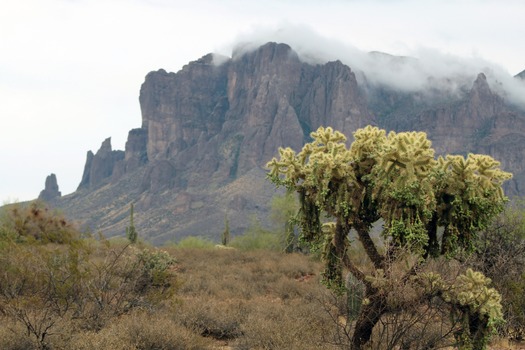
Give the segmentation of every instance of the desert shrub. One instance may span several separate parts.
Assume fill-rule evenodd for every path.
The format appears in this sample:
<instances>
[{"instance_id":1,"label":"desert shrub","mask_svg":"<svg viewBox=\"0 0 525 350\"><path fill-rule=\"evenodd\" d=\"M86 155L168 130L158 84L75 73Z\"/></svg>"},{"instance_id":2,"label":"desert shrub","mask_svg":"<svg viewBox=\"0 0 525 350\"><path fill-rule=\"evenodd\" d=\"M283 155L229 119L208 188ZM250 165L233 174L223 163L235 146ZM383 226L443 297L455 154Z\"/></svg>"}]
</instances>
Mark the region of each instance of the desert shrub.
<instances>
[{"instance_id":1,"label":"desert shrub","mask_svg":"<svg viewBox=\"0 0 525 350\"><path fill-rule=\"evenodd\" d=\"M455 344L452 330L455 330L448 321L447 316L436 304L434 307L428 305L422 306L416 312L409 312L393 314L388 314L382 317L374 329L370 349L385 350L400 348L401 349L435 349L451 347Z\"/></svg>"},{"instance_id":2,"label":"desert shrub","mask_svg":"<svg viewBox=\"0 0 525 350\"><path fill-rule=\"evenodd\" d=\"M258 348L264 348L264 337L269 336L277 347L310 349L325 348L333 325L328 323L326 314L314 296L325 291L319 284L319 263L303 255L261 250L252 251L188 248L169 246L160 250L140 242L131 246L125 238L108 240L85 238L64 244L33 242L18 243L6 238L4 247L0 249L0 323L0 349L205 349L223 345ZM293 340L301 326L312 334ZM257 335L257 327L262 331Z\"/></svg>"},{"instance_id":3,"label":"desert shrub","mask_svg":"<svg viewBox=\"0 0 525 350\"><path fill-rule=\"evenodd\" d=\"M199 237L193 236L189 236L180 240L176 245L176 247L181 248L195 248L200 249L213 248L215 244L210 240L206 238Z\"/></svg>"},{"instance_id":4,"label":"desert shrub","mask_svg":"<svg viewBox=\"0 0 525 350\"><path fill-rule=\"evenodd\" d=\"M270 219L275 231L279 236L281 241L281 245L284 251L288 253L305 249L299 243L298 231L295 226L295 220L294 220L296 213L299 208L299 203L295 195L290 192L288 192L283 195L275 195L272 199L271 204Z\"/></svg>"},{"instance_id":5,"label":"desert shrub","mask_svg":"<svg viewBox=\"0 0 525 350\"><path fill-rule=\"evenodd\" d=\"M171 253L177 256L181 283L180 294L194 296L201 295L207 298L212 296L223 300L230 299L251 299L269 291L274 292L280 285L284 286L289 279L293 286L300 278L310 278L318 273L318 262L300 254L284 254L279 252L227 250L172 249Z\"/></svg>"},{"instance_id":6,"label":"desert shrub","mask_svg":"<svg viewBox=\"0 0 525 350\"><path fill-rule=\"evenodd\" d=\"M69 348L80 350L90 350L94 349L103 350L152 350L150 349L165 350L205 349L212 347L210 341L198 335L193 331L170 319L165 314L152 314L148 312L136 312L125 316L116 320L109 326L98 332L87 332L78 334L73 338L69 344Z\"/></svg>"},{"instance_id":7,"label":"desert shrub","mask_svg":"<svg viewBox=\"0 0 525 350\"><path fill-rule=\"evenodd\" d=\"M232 239L230 244L231 246L244 251L261 250L280 251L282 243L281 239L278 234L268 231L260 230L262 231L249 231L243 235L237 236Z\"/></svg>"},{"instance_id":8,"label":"desert shrub","mask_svg":"<svg viewBox=\"0 0 525 350\"><path fill-rule=\"evenodd\" d=\"M240 350L257 349L323 349L338 348L328 341L334 330L333 324L326 313L321 312L317 303L307 303L298 299L288 307L284 307L279 303L268 300L259 300L253 307L241 329L244 335L235 342L235 348Z\"/></svg>"},{"instance_id":9,"label":"desert shrub","mask_svg":"<svg viewBox=\"0 0 525 350\"><path fill-rule=\"evenodd\" d=\"M255 217L253 217L248 228L243 235L237 236L231 240L230 245L231 246L244 251L262 250L273 251L283 251L284 247L283 235L277 232L264 228L259 220Z\"/></svg>"},{"instance_id":10,"label":"desert shrub","mask_svg":"<svg viewBox=\"0 0 525 350\"><path fill-rule=\"evenodd\" d=\"M179 322L187 328L191 329L203 336L221 340L225 340L237 338L242 334L240 328L246 317L247 309L246 305L241 301L222 301L212 298L207 299L201 298L190 298L182 301L180 306L175 315L177 322Z\"/></svg>"},{"instance_id":11,"label":"desert shrub","mask_svg":"<svg viewBox=\"0 0 525 350\"><path fill-rule=\"evenodd\" d=\"M21 324L14 322L8 318L4 317L0 317L0 349L7 350L29 350L38 348L38 344L27 334L27 330Z\"/></svg>"},{"instance_id":12,"label":"desert shrub","mask_svg":"<svg viewBox=\"0 0 525 350\"><path fill-rule=\"evenodd\" d=\"M177 256L178 262L177 268L180 273L179 278L181 283L179 292L184 295L214 297L221 299L236 298L244 298L249 296L252 292L251 286L243 285L248 273L242 266L246 262L244 258L245 253L235 250L209 249L192 249L168 248L172 254Z\"/></svg>"},{"instance_id":13,"label":"desert shrub","mask_svg":"<svg viewBox=\"0 0 525 350\"><path fill-rule=\"evenodd\" d=\"M301 284L297 280L288 278L288 277L283 276L273 282L269 288L276 296L282 300L287 300L297 298L302 298L306 292Z\"/></svg>"},{"instance_id":14,"label":"desert shrub","mask_svg":"<svg viewBox=\"0 0 525 350\"><path fill-rule=\"evenodd\" d=\"M57 243L61 244L65 243L69 243L80 238L80 233L63 215L46 207L43 203L35 201L25 205L19 204L14 204L2 209L0 221L0 240L4 241L7 239L20 243L24 242Z\"/></svg>"},{"instance_id":15,"label":"desert shrub","mask_svg":"<svg viewBox=\"0 0 525 350\"><path fill-rule=\"evenodd\" d=\"M525 290L525 201L517 200L510 206L485 230L480 233L476 241L476 252L468 261L476 268L492 279L493 285L501 293L504 317L506 322L499 327L500 335L508 337L512 339L521 340L525 338Z\"/></svg>"},{"instance_id":16,"label":"desert shrub","mask_svg":"<svg viewBox=\"0 0 525 350\"><path fill-rule=\"evenodd\" d=\"M42 350L50 347L50 337L61 338L65 335L57 330L62 328L64 323L73 325L82 330L100 330L111 320L136 308L146 308L151 309L163 301L170 298L176 285L174 272L170 268L175 262L167 253L157 250L139 249L128 245L113 247L107 241L102 243L84 240L65 245L50 244L44 245L19 244L11 242L0 251L0 265L3 271L0 275L0 312L10 320L21 325Z\"/></svg>"},{"instance_id":17,"label":"desert shrub","mask_svg":"<svg viewBox=\"0 0 525 350\"><path fill-rule=\"evenodd\" d=\"M70 318L73 314L73 304L77 301L82 292L80 285L81 274L78 269L78 254L64 246L23 246L12 243L8 249L3 249L0 255L0 265L4 269L0 277L0 311L13 322L18 322L42 349L47 349L48 337L52 334L62 318Z\"/></svg>"},{"instance_id":18,"label":"desert shrub","mask_svg":"<svg viewBox=\"0 0 525 350\"><path fill-rule=\"evenodd\" d=\"M279 255L278 261L276 259L277 270L286 276L295 279L314 274L317 271L319 262L309 256L304 255L296 253L295 254Z\"/></svg>"},{"instance_id":19,"label":"desert shrub","mask_svg":"<svg viewBox=\"0 0 525 350\"><path fill-rule=\"evenodd\" d=\"M171 253L177 256L179 276L182 282L178 295L180 303L173 315L173 319L186 327L195 329L196 333L219 339L236 349L259 349L264 348L319 349L330 348L330 342L335 344L332 333L336 329L324 307L318 300L327 291L319 284L319 263L304 255L269 251L174 249ZM308 336L298 336L300 327L309 332Z\"/></svg>"}]
</instances>

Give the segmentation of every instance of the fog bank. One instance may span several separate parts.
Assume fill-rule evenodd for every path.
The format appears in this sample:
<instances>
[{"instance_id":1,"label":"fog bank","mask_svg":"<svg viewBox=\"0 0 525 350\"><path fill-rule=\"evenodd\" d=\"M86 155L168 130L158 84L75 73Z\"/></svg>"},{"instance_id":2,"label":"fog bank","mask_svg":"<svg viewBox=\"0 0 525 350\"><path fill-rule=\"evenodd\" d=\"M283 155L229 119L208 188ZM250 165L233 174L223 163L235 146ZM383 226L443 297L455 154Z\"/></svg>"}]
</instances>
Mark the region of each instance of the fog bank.
<instances>
[{"instance_id":1,"label":"fog bank","mask_svg":"<svg viewBox=\"0 0 525 350\"><path fill-rule=\"evenodd\" d=\"M308 26L284 23L274 28L255 27L252 31L239 35L231 46L237 54L252 50L270 41L288 44L297 52L301 60L313 64L322 64L330 61L339 60L350 67L354 71L359 82L376 86L380 85L407 92L423 91L431 89L437 89L452 94L459 94L462 90L469 89L479 73L484 73L492 90L511 103L525 110L525 81L514 77L500 65L477 56L462 57L441 52L429 47L420 47L412 51L409 55L397 56L393 53L385 53L377 51L367 52L358 48L330 38L324 37L315 32Z\"/></svg>"}]
</instances>

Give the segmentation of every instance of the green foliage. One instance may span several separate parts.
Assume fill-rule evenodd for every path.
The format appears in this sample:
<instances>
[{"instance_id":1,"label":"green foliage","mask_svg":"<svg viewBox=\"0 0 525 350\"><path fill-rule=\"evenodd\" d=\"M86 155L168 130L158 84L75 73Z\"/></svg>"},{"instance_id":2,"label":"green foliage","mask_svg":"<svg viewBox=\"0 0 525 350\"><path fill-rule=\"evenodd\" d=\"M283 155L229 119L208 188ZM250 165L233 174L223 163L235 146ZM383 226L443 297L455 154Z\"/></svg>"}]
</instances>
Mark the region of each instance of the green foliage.
<instances>
[{"instance_id":1,"label":"green foliage","mask_svg":"<svg viewBox=\"0 0 525 350\"><path fill-rule=\"evenodd\" d=\"M133 244L137 242L138 235L134 225L134 206L135 205L131 204L130 213L130 223L128 227L126 227L126 236L130 242L131 243Z\"/></svg>"},{"instance_id":2,"label":"green foliage","mask_svg":"<svg viewBox=\"0 0 525 350\"><path fill-rule=\"evenodd\" d=\"M292 192L288 192L281 196L273 196L271 203L271 210L270 217L275 227L276 225L276 232L281 236L282 244L285 252L290 253L298 249L299 245L295 232L296 221L295 218L298 208L298 202L296 197Z\"/></svg>"},{"instance_id":3,"label":"green foliage","mask_svg":"<svg viewBox=\"0 0 525 350\"><path fill-rule=\"evenodd\" d=\"M223 246L228 246L228 245L230 241L230 234L229 221L227 217L225 217L225 226L224 230L222 234L221 241Z\"/></svg>"},{"instance_id":4,"label":"green foliage","mask_svg":"<svg viewBox=\"0 0 525 350\"><path fill-rule=\"evenodd\" d=\"M428 242L428 236L425 224L422 221L418 216L413 220L407 220L408 222L403 221L403 219L396 220L392 220L387 231L395 244L407 247L414 252L421 252L421 255Z\"/></svg>"},{"instance_id":5,"label":"green foliage","mask_svg":"<svg viewBox=\"0 0 525 350\"><path fill-rule=\"evenodd\" d=\"M233 238L230 245L233 247L245 251L260 250L281 251L281 237L277 234L271 231L264 229L256 218L253 218L250 226L244 234Z\"/></svg>"}]
</instances>

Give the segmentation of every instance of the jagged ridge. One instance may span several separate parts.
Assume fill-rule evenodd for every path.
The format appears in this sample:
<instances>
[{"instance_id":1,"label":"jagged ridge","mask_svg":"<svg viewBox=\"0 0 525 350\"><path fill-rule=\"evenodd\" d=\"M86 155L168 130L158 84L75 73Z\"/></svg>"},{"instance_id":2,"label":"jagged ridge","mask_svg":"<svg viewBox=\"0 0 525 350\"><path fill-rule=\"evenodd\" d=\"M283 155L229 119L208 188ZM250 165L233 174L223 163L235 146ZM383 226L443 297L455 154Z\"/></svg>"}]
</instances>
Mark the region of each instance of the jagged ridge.
<instances>
[{"instance_id":1,"label":"jagged ridge","mask_svg":"<svg viewBox=\"0 0 525 350\"><path fill-rule=\"evenodd\" d=\"M250 215L256 213L262 218L275 191L264 179L265 173L261 167L283 146L300 149L311 131L322 125L328 125L349 135L358 128L370 124L393 130L426 130L435 148L440 153L487 153L502 161L504 169L515 173L515 178L507 189L509 194L520 194L525 180L523 147L518 147L525 139L524 113L506 104L503 99L492 91L483 73L473 78L473 85L460 97L430 98L428 94L393 91L387 87L358 85L353 70L338 61L316 66L301 62L296 53L286 44L269 43L253 51L244 53L238 52L219 65L214 63L214 56L210 54L190 63L176 74L161 70L149 73L141 88L140 99L143 122L141 127L130 131L125 151L112 151L110 139L106 139L97 153L88 152L85 170L78 192L53 200L70 215L96 230L103 230L106 235L123 235L130 203L136 203L135 224L139 233L157 243L191 234L218 237L227 214L233 234L239 234L246 226Z\"/></svg>"}]
</instances>

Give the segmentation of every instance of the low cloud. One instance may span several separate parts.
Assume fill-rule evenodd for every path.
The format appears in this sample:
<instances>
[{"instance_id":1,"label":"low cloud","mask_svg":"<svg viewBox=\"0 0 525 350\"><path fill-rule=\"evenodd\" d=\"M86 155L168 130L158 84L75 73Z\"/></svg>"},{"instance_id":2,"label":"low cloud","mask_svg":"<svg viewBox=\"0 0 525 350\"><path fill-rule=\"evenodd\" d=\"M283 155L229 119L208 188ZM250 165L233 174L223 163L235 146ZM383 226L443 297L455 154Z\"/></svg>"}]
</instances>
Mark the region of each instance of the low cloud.
<instances>
[{"instance_id":1,"label":"low cloud","mask_svg":"<svg viewBox=\"0 0 525 350\"><path fill-rule=\"evenodd\" d=\"M325 37L317 33L307 26L288 23L282 23L275 27L255 27L250 31L239 36L232 45L234 53L238 54L252 50L269 41L285 43L291 46L303 61L314 64L337 60L341 61L352 69L361 83L366 83L374 86L381 85L408 92L436 89L451 94L458 94L471 87L473 82L479 73L484 73L492 90L496 92L511 103L525 110L525 81L515 78L499 65L479 57L461 57L441 52L435 49L420 47L406 56L397 56L377 51L373 52L367 52L337 40Z\"/></svg>"}]
</instances>

